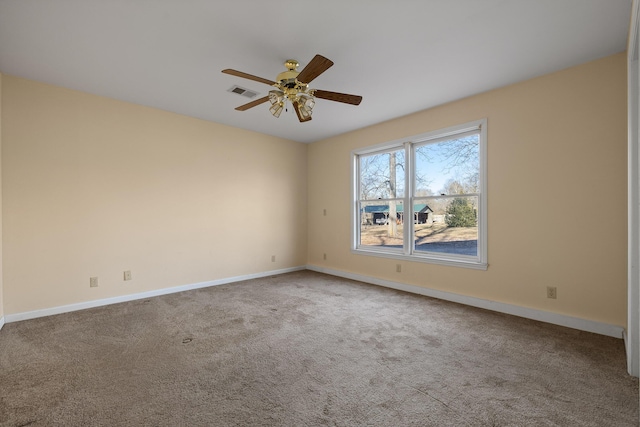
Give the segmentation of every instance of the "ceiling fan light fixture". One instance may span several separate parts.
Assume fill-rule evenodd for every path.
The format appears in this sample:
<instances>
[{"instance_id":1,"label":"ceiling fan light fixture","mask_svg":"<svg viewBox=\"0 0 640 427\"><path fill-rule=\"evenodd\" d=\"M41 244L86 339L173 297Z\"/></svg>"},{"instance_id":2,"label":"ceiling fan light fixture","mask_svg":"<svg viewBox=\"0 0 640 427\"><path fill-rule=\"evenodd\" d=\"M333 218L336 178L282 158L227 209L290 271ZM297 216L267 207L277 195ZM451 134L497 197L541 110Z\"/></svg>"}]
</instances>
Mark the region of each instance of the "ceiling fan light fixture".
<instances>
[{"instance_id":1,"label":"ceiling fan light fixture","mask_svg":"<svg viewBox=\"0 0 640 427\"><path fill-rule=\"evenodd\" d=\"M308 108L303 105L300 105L298 108L300 115L304 120L306 120L310 118L312 113L312 110Z\"/></svg>"},{"instance_id":2,"label":"ceiling fan light fixture","mask_svg":"<svg viewBox=\"0 0 640 427\"><path fill-rule=\"evenodd\" d=\"M269 110L271 112L274 117L279 118L284 108L284 102L280 101L281 102L277 102L273 103Z\"/></svg>"},{"instance_id":3,"label":"ceiling fan light fixture","mask_svg":"<svg viewBox=\"0 0 640 427\"><path fill-rule=\"evenodd\" d=\"M301 117L305 120L309 119L312 114L312 110L315 104L315 100L312 96L305 94L300 94L298 98L298 109Z\"/></svg>"},{"instance_id":4,"label":"ceiling fan light fixture","mask_svg":"<svg viewBox=\"0 0 640 427\"><path fill-rule=\"evenodd\" d=\"M310 110L312 110L315 105L315 100L312 96L304 94L300 96L300 100L302 101L302 105L306 108Z\"/></svg>"},{"instance_id":5,"label":"ceiling fan light fixture","mask_svg":"<svg viewBox=\"0 0 640 427\"><path fill-rule=\"evenodd\" d=\"M285 94L281 91L277 90L272 90L270 91L269 92L269 101L270 101L272 105L277 103L281 103Z\"/></svg>"}]
</instances>

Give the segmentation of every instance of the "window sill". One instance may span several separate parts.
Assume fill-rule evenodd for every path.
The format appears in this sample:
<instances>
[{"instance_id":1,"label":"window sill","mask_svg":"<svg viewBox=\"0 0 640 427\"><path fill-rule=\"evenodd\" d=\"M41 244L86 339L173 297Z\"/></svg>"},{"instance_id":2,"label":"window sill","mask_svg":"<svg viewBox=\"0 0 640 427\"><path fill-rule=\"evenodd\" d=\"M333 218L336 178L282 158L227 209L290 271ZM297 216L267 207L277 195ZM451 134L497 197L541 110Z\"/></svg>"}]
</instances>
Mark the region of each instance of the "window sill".
<instances>
[{"instance_id":1,"label":"window sill","mask_svg":"<svg viewBox=\"0 0 640 427\"><path fill-rule=\"evenodd\" d=\"M359 248L350 250L353 253L359 255L371 256L385 258L407 261L427 263L432 264L481 270L488 270L488 263L470 259L465 259L453 256L428 254L428 256L412 255L407 255L397 252L393 252L378 250Z\"/></svg>"}]
</instances>

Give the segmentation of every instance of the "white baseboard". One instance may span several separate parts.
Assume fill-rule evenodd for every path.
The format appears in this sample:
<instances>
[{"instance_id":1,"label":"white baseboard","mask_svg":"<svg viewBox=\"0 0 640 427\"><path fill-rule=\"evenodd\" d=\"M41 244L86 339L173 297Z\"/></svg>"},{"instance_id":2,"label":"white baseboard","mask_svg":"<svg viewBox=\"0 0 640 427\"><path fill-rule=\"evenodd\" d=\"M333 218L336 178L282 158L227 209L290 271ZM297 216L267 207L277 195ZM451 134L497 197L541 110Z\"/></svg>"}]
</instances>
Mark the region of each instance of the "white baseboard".
<instances>
[{"instance_id":1,"label":"white baseboard","mask_svg":"<svg viewBox=\"0 0 640 427\"><path fill-rule=\"evenodd\" d=\"M624 327L565 315L498 302L442 291L396 282L381 279L369 276L320 267L313 265L307 265L307 269L314 271L354 280L422 295L503 313L589 332L623 339Z\"/></svg>"},{"instance_id":2,"label":"white baseboard","mask_svg":"<svg viewBox=\"0 0 640 427\"><path fill-rule=\"evenodd\" d=\"M349 279L440 299L530 319L617 338L624 338L625 331L623 327L565 315L508 304L421 287L338 270L330 269L312 265L307 265L215 280L121 296L56 307L13 314L7 314L0 318L0 330L5 323L15 322L113 304L202 288L292 272L306 269Z\"/></svg>"},{"instance_id":3,"label":"white baseboard","mask_svg":"<svg viewBox=\"0 0 640 427\"><path fill-rule=\"evenodd\" d=\"M8 323L31 319L75 311L102 306L141 299L180 292L225 284L264 277L297 271L307 269L304 266L295 267L232 277L204 282L161 289L139 293L73 304L13 314L6 314L0 326L6 321Z\"/></svg>"}]
</instances>

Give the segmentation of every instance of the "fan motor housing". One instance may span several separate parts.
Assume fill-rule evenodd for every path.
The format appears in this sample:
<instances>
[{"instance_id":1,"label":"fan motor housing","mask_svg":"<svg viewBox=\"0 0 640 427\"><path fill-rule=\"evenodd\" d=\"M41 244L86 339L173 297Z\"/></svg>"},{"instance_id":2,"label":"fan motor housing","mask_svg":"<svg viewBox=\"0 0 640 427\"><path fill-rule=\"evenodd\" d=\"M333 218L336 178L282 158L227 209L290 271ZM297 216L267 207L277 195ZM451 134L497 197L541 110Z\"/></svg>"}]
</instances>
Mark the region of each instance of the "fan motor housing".
<instances>
[{"instance_id":1,"label":"fan motor housing","mask_svg":"<svg viewBox=\"0 0 640 427\"><path fill-rule=\"evenodd\" d=\"M288 59L284 64L287 70L278 74L277 79L281 86L289 88L293 88L297 84L296 79L300 72L296 70L299 65L298 61L292 59Z\"/></svg>"}]
</instances>

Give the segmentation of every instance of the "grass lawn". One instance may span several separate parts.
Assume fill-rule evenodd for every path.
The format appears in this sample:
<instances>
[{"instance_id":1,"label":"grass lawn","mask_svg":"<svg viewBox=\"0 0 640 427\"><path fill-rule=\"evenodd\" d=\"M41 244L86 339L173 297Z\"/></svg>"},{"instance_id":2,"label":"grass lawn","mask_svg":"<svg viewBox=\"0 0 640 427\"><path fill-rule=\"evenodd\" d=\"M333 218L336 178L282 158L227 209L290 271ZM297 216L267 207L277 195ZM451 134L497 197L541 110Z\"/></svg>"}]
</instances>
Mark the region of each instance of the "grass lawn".
<instances>
[{"instance_id":1,"label":"grass lawn","mask_svg":"<svg viewBox=\"0 0 640 427\"><path fill-rule=\"evenodd\" d=\"M438 243L464 241L477 240L478 227L449 227L445 224L415 224L416 245L420 245L428 243ZM361 229L361 245L384 246L402 246L403 223L396 226L396 231L395 236L391 236L391 225L363 225Z\"/></svg>"}]
</instances>

